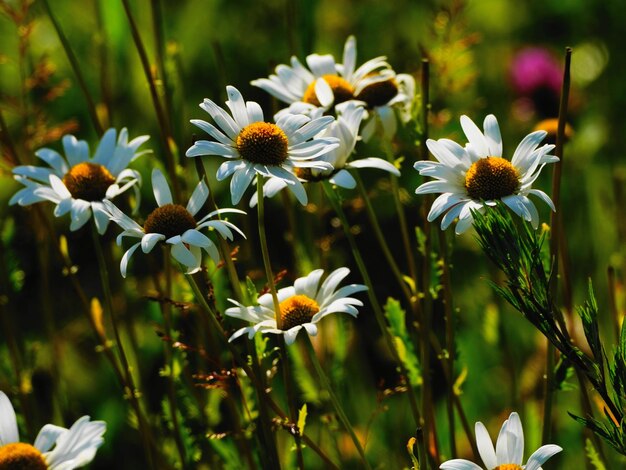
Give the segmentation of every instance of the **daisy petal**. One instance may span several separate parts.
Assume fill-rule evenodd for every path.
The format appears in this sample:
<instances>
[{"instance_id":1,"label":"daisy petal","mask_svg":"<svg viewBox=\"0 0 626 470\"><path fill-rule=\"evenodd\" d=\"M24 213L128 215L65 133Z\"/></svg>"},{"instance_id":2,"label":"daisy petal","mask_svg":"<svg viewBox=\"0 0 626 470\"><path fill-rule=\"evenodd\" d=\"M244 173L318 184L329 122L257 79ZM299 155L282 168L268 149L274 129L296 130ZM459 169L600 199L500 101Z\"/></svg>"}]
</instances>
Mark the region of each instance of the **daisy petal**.
<instances>
[{"instance_id":1,"label":"daisy petal","mask_svg":"<svg viewBox=\"0 0 626 470\"><path fill-rule=\"evenodd\" d=\"M157 203L159 207L163 206L167 204L172 204L173 200L171 192L168 184L163 174L159 169L155 168L152 173L152 183L154 196Z\"/></svg>"},{"instance_id":2,"label":"daisy petal","mask_svg":"<svg viewBox=\"0 0 626 470\"><path fill-rule=\"evenodd\" d=\"M502 157L502 141L499 126L496 117L490 113L485 119L483 124L484 130L484 136L488 146L489 152L489 156Z\"/></svg>"},{"instance_id":3,"label":"daisy petal","mask_svg":"<svg viewBox=\"0 0 626 470\"><path fill-rule=\"evenodd\" d=\"M206 202L209 195L209 191L208 187L204 181L200 181L197 185L192 194L191 198L190 198L186 207L187 211L193 216L199 211Z\"/></svg>"},{"instance_id":4,"label":"daisy petal","mask_svg":"<svg viewBox=\"0 0 626 470\"><path fill-rule=\"evenodd\" d=\"M65 428L61 427L50 424L46 424L40 431L37 436L34 443L34 447L43 453L49 451L61 435L69 431Z\"/></svg>"},{"instance_id":5,"label":"daisy petal","mask_svg":"<svg viewBox=\"0 0 626 470\"><path fill-rule=\"evenodd\" d=\"M352 175L346 170L343 169L333 175L329 180L333 184L348 189L352 189L356 187L356 181Z\"/></svg>"},{"instance_id":6,"label":"daisy petal","mask_svg":"<svg viewBox=\"0 0 626 470\"><path fill-rule=\"evenodd\" d=\"M19 437L15 412L8 397L4 392L0 391L0 447L12 443L19 441Z\"/></svg>"},{"instance_id":7,"label":"daisy petal","mask_svg":"<svg viewBox=\"0 0 626 470\"><path fill-rule=\"evenodd\" d=\"M130 260L130 259L136 250L141 244L141 242L139 242L130 247L124 254L121 260L120 265L120 271L123 278L126 278L128 264Z\"/></svg>"},{"instance_id":8,"label":"daisy petal","mask_svg":"<svg viewBox=\"0 0 626 470\"><path fill-rule=\"evenodd\" d=\"M541 447L530 456L526 465L525 470L539 470L540 468L549 458L563 450L560 446L551 444Z\"/></svg>"},{"instance_id":9,"label":"daisy petal","mask_svg":"<svg viewBox=\"0 0 626 470\"><path fill-rule=\"evenodd\" d=\"M462 459L453 459L455 460L450 460L443 463L441 465L439 468L445 470L482 470L482 468L476 464L470 461Z\"/></svg>"},{"instance_id":10,"label":"daisy petal","mask_svg":"<svg viewBox=\"0 0 626 470\"><path fill-rule=\"evenodd\" d=\"M492 469L496 467L498 463L492 441L485 426L480 421L475 424L476 443L481 458L487 468Z\"/></svg>"}]
</instances>

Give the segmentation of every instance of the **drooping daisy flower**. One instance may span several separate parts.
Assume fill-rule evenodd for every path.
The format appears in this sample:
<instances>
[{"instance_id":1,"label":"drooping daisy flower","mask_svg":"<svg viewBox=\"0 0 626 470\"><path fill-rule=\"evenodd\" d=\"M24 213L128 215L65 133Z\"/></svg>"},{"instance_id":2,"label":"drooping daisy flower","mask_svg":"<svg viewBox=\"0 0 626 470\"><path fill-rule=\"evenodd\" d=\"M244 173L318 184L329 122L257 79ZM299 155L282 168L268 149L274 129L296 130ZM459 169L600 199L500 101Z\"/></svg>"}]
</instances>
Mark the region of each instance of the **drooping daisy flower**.
<instances>
[{"instance_id":1,"label":"drooping daisy flower","mask_svg":"<svg viewBox=\"0 0 626 470\"><path fill-rule=\"evenodd\" d=\"M125 236L138 238L141 240L130 247L122 257L120 268L122 276L126 277L128 264L133 253L140 245L144 253L148 253L162 240L171 247L171 256L187 268L189 273L197 272L201 266L203 248L215 262L219 262L219 253L213 241L200 231L205 228L215 229L223 238L233 239L231 228L246 238L235 225L227 221L219 220L209 220L214 216L225 213L246 213L237 209L218 209L196 220L195 216L204 205L209 195L208 186L202 181L196 186L186 207L174 203L168 183L159 169L153 169L152 180L153 191L158 207L150 213L142 226L125 214L109 201L105 201L108 217L125 230L116 238L119 246Z\"/></svg>"},{"instance_id":2,"label":"drooping daisy flower","mask_svg":"<svg viewBox=\"0 0 626 470\"><path fill-rule=\"evenodd\" d=\"M78 140L73 135L65 135L62 140L65 158L54 150L47 148L38 149L34 154L51 167L19 166L13 169L15 179L26 186L12 197L9 203L24 206L47 200L57 204L54 213L58 218L69 212L71 216L70 230L75 231L82 227L90 218L92 213L99 233L105 233L109 220L104 210L103 201L112 199L134 186L136 197L140 197L136 184L140 182L139 172L127 168L129 163L148 151L137 152L138 149L150 136L141 136L129 141L127 129L123 128L116 139L117 131L112 128L105 132L94 155L90 157L89 147L86 141Z\"/></svg>"},{"instance_id":3,"label":"drooping daisy flower","mask_svg":"<svg viewBox=\"0 0 626 470\"><path fill-rule=\"evenodd\" d=\"M45 425L40 431L33 445L19 442L19 436L15 412L6 394L0 390L0 468L5 469L60 470L71 470L85 465L91 462L95 456L97 449L104 443L103 436L106 430L106 423L102 421L90 421L89 415L80 418L68 429L50 424Z\"/></svg>"},{"instance_id":4,"label":"drooping daisy flower","mask_svg":"<svg viewBox=\"0 0 626 470\"><path fill-rule=\"evenodd\" d=\"M541 466L551 457L562 450L560 446L551 444L542 446L532 454L525 465L523 465L524 437L521 421L517 413L513 412L503 424L499 433L495 449L486 428L481 422L477 422L475 426L476 442L479 453L487 470L541 470ZM449 470L483 470L480 466L470 461L463 459L452 459L441 464L440 469Z\"/></svg>"},{"instance_id":5,"label":"drooping daisy flower","mask_svg":"<svg viewBox=\"0 0 626 470\"><path fill-rule=\"evenodd\" d=\"M338 106L338 118L319 136L326 137L336 137L339 143L338 147L320 157L320 159L332 165L332 170L305 169L297 170L296 174L304 181L316 181L327 180L336 185L350 190L356 186L356 182L348 170L360 168L377 168L391 173L400 176L398 169L392 164L385 160L378 158L364 158L347 161L354 151L355 146L359 138L359 130L361 122L365 114L365 109L353 100ZM284 182L273 177L264 184L264 197L272 197L286 186ZM250 202L251 207L256 205L258 195L255 193ZM311 111L313 117L322 113L321 108ZM303 107L311 105L302 104Z\"/></svg>"},{"instance_id":6,"label":"drooping daisy flower","mask_svg":"<svg viewBox=\"0 0 626 470\"><path fill-rule=\"evenodd\" d=\"M330 151L338 145L335 138L317 138L316 135L327 127L334 119L328 116L312 119L306 116L285 114L275 124L265 122L261 108L256 102L245 102L240 92L232 86L227 86L229 101L225 102L231 111L233 117L208 98L199 106L209 113L221 130L209 123L201 120L190 120L193 124L210 134L216 141L199 140L187 150L186 156L191 157L203 155L218 155L229 159L218 168L217 179L221 181L232 175L230 187L233 204L237 204L245 191L257 174L270 178L275 177L283 180L301 203L306 204L307 196L303 186L293 172L295 168L331 169L327 162L317 161L318 157Z\"/></svg>"},{"instance_id":7,"label":"drooping daisy flower","mask_svg":"<svg viewBox=\"0 0 626 470\"><path fill-rule=\"evenodd\" d=\"M358 284L351 284L337 289L339 283L350 273L349 269L344 267L331 272L319 288L319 283L324 271L320 269L312 271L309 275L296 279L293 286L279 289L277 294L280 305L281 330L277 328L276 314L271 293L266 293L258 298L258 305L247 307L232 299L227 299L237 306L229 308L225 311L226 315L252 322L251 326L241 328L230 337L229 342L247 333L250 339L258 332L265 333L284 334L286 344L292 344L295 340L298 333L303 327L310 336L315 336L317 332L317 323L324 317L332 313L344 312L356 317L358 312L355 306L363 306L360 300L350 297L354 293L367 290L366 286Z\"/></svg>"},{"instance_id":8,"label":"drooping daisy flower","mask_svg":"<svg viewBox=\"0 0 626 470\"><path fill-rule=\"evenodd\" d=\"M297 103L307 103L327 110L334 106L349 100L357 100L373 112L366 128L366 139L375 131L377 121L381 122L386 135L395 135L396 119L393 109L401 109L401 117L406 117L406 111L414 97L415 83L413 77L407 74L396 74L387 62L384 56L377 57L356 68L356 40L354 36L349 36L345 43L342 64L336 63L332 55L310 54L306 59L309 70L295 57L291 57L291 67L283 64L277 66L274 74L267 78L253 80L251 84L259 87L279 99L290 105Z\"/></svg>"},{"instance_id":9,"label":"drooping daisy flower","mask_svg":"<svg viewBox=\"0 0 626 470\"><path fill-rule=\"evenodd\" d=\"M558 158L548 154L555 146L547 144L537 147L547 134L545 131L536 131L526 136L519 144L510 161L502 157L502 142L499 127L495 116L489 114L484 121L484 135L468 116L461 116L461 125L469 141L465 148L448 139L428 140L426 145L438 161L421 161L414 164L420 175L433 177L437 180L426 182L417 188L416 194L442 193L434 202L428 215L428 220L433 221L440 215L447 211L441 222L441 227L444 231L455 218L459 218L455 231L458 235L468 229L473 221L471 210L484 211L485 206L494 206L499 199L522 218L532 223L533 227L537 228L539 219L537 210L533 202L527 197L532 194L539 197L555 211L554 205L548 195L532 186L545 164L557 162Z\"/></svg>"}]
</instances>

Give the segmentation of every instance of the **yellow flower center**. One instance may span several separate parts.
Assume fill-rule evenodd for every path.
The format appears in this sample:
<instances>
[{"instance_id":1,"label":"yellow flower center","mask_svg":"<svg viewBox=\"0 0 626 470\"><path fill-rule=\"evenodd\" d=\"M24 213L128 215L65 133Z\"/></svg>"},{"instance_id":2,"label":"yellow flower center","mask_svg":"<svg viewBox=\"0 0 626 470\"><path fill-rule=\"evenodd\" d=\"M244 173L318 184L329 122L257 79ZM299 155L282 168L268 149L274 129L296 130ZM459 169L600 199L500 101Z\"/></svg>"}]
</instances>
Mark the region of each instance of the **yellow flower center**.
<instances>
[{"instance_id":1,"label":"yellow flower center","mask_svg":"<svg viewBox=\"0 0 626 470\"><path fill-rule=\"evenodd\" d=\"M354 98L354 88L344 79L336 75L323 75L322 77L330 87L333 92L334 98L334 105L350 100ZM315 91L316 79L307 88L303 96L302 101L319 107L321 104L318 99Z\"/></svg>"},{"instance_id":2,"label":"yellow flower center","mask_svg":"<svg viewBox=\"0 0 626 470\"><path fill-rule=\"evenodd\" d=\"M236 146L239 153L242 158L253 163L278 166L284 162L288 156L288 147L289 143L286 134L275 124L263 122L256 122L245 127L241 130L236 140Z\"/></svg>"},{"instance_id":3,"label":"yellow flower center","mask_svg":"<svg viewBox=\"0 0 626 470\"><path fill-rule=\"evenodd\" d=\"M156 233L165 235L167 239L177 235L181 235L186 231L190 229L195 229L197 224L193 216L189 213L185 207L177 204L167 204L157 208L150 213L144 224L144 229L145 233Z\"/></svg>"},{"instance_id":4,"label":"yellow flower center","mask_svg":"<svg viewBox=\"0 0 626 470\"><path fill-rule=\"evenodd\" d=\"M504 464L496 467L492 470L522 470L522 467L516 464Z\"/></svg>"},{"instance_id":5,"label":"yellow flower center","mask_svg":"<svg viewBox=\"0 0 626 470\"><path fill-rule=\"evenodd\" d=\"M88 162L83 162L74 166L67 172L63 178L63 182L73 198L88 201L99 201L105 198L107 189L115 182L115 179L106 167L99 164Z\"/></svg>"},{"instance_id":6,"label":"yellow flower center","mask_svg":"<svg viewBox=\"0 0 626 470\"><path fill-rule=\"evenodd\" d=\"M0 469L7 470L47 470L48 466L41 452L32 445L23 443L12 443L0 447Z\"/></svg>"},{"instance_id":7,"label":"yellow flower center","mask_svg":"<svg viewBox=\"0 0 626 470\"><path fill-rule=\"evenodd\" d=\"M385 105L398 94L398 86L395 78L390 79L373 83L365 87L356 97L356 99L366 102L369 108Z\"/></svg>"},{"instance_id":8,"label":"yellow flower center","mask_svg":"<svg viewBox=\"0 0 626 470\"><path fill-rule=\"evenodd\" d=\"M280 303L280 312L282 324L282 330L288 330L294 327L311 321L312 317L320 310L319 306L316 301L308 297L309 296L299 294L292 296Z\"/></svg>"},{"instance_id":9,"label":"yellow flower center","mask_svg":"<svg viewBox=\"0 0 626 470\"><path fill-rule=\"evenodd\" d=\"M509 161L500 157L488 157L480 159L471 166L467 172L465 178L465 187L469 196L473 199L478 200L493 200L514 194L520 188L519 174Z\"/></svg>"}]
</instances>

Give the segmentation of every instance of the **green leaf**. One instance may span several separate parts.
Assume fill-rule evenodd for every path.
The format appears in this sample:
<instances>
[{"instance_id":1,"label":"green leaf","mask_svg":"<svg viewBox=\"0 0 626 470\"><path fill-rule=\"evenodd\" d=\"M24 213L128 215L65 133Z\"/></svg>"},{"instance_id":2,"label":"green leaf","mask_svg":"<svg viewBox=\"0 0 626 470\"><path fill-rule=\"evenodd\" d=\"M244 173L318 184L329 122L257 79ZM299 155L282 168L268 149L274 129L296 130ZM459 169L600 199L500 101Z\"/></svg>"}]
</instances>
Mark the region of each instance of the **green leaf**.
<instances>
[{"instance_id":1,"label":"green leaf","mask_svg":"<svg viewBox=\"0 0 626 470\"><path fill-rule=\"evenodd\" d=\"M298 417L297 424L299 431L301 435L304 433L305 425L306 425L307 411L307 404L305 403L300 409L298 413Z\"/></svg>"},{"instance_id":2,"label":"green leaf","mask_svg":"<svg viewBox=\"0 0 626 470\"><path fill-rule=\"evenodd\" d=\"M258 293L256 289L256 287L251 279L247 276L246 277L246 292L251 304L255 304L257 303Z\"/></svg>"},{"instance_id":3,"label":"green leaf","mask_svg":"<svg viewBox=\"0 0 626 470\"><path fill-rule=\"evenodd\" d=\"M391 331L400 359L406 368L409 382L416 386L421 385L422 381L421 371L419 366L419 362L414 350L412 342L406 327L405 311L401 308L400 303L395 299L389 297L385 306L384 305L385 315L389 322Z\"/></svg>"},{"instance_id":4,"label":"green leaf","mask_svg":"<svg viewBox=\"0 0 626 470\"><path fill-rule=\"evenodd\" d=\"M290 360L291 358L293 376L300 390L305 401L311 403L318 405L321 403L318 385L309 372L300 349L291 346L288 351Z\"/></svg>"},{"instance_id":5,"label":"green leaf","mask_svg":"<svg viewBox=\"0 0 626 470\"><path fill-rule=\"evenodd\" d=\"M586 439L586 443L585 448L586 454L589 459L595 470L607 470L592 442L590 439Z\"/></svg>"}]
</instances>

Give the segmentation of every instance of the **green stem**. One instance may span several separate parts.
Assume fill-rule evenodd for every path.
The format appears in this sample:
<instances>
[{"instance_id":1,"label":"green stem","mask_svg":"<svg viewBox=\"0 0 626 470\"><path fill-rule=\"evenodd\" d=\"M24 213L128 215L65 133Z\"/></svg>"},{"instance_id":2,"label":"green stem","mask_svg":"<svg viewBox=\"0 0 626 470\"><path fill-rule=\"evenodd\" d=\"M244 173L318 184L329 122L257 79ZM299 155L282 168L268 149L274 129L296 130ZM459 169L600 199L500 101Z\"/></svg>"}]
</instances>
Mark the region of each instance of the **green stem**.
<instances>
[{"instance_id":1,"label":"green stem","mask_svg":"<svg viewBox=\"0 0 626 470\"><path fill-rule=\"evenodd\" d=\"M97 38L99 67L101 100L106 111L106 116L105 125L113 122L113 112L111 86L111 78L109 56L107 45L107 40L103 15L104 1L96 0L94 6L97 28Z\"/></svg>"},{"instance_id":2,"label":"green stem","mask_svg":"<svg viewBox=\"0 0 626 470\"><path fill-rule=\"evenodd\" d=\"M412 384L411 384L405 367L401 360L385 321L382 309L376 297L372 282L366 269L365 264L351 232L350 227L340 201L337 195L328 182L324 181L322 184L328 199L341 222L346 237L350 245L353 256L366 286L368 287L368 297L372 306L378 326L392 355L400 370L401 374L405 381L409 401L415 422L417 426L422 426L422 422L416 401Z\"/></svg>"},{"instance_id":3,"label":"green stem","mask_svg":"<svg viewBox=\"0 0 626 470\"><path fill-rule=\"evenodd\" d=\"M412 244L409 234L404 208L400 198L400 194L398 177L394 175L390 175L392 193L396 210L398 217L400 232L410 275L413 280L417 282L417 272L415 260L413 253L416 244ZM385 152L391 164L393 163L394 157L391 141L385 143Z\"/></svg>"},{"instance_id":4,"label":"green stem","mask_svg":"<svg viewBox=\"0 0 626 470\"><path fill-rule=\"evenodd\" d=\"M375 236L386 260L397 282L400 287L407 302L411 307L415 304L417 299L412 295L396 262L392 254L381 228L376 214L373 208L369 197L358 172L354 171L353 175L357 183L357 186L365 204L366 211Z\"/></svg>"},{"instance_id":5,"label":"green stem","mask_svg":"<svg viewBox=\"0 0 626 470\"><path fill-rule=\"evenodd\" d=\"M430 290L431 272L432 226L427 219L426 208L432 204L432 195L427 194L420 209L423 223L422 230L425 237L421 267L421 289L417 288L423 294L422 307L422 317L420 325L420 353L423 370L422 399L422 411L424 422L422 440L428 444L430 439L432 425L430 418L432 407L432 381L430 363L430 356L429 337L431 333L432 298ZM428 59L423 59L421 63L421 113L422 135L420 141L420 152L422 160L429 160L429 154L426 143L429 135L429 116L430 102L429 93L430 69ZM474 442L471 435L468 442Z\"/></svg>"},{"instance_id":6,"label":"green stem","mask_svg":"<svg viewBox=\"0 0 626 470\"><path fill-rule=\"evenodd\" d=\"M184 467L186 463L185 449L178 419L178 409L176 401L174 370L172 344L172 329L171 304L169 300L172 296L172 279L171 260L168 248L164 248L163 252L164 260L165 282L165 293L166 299L161 299L160 304L164 319L165 335L164 347L165 361L168 370L167 377L167 391L168 399L174 432L174 436L181 464Z\"/></svg>"},{"instance_id":7,"label":"green stem","mask_svg":"<svg viewBox=\"0 0 626 470\"><path fill-rule=\"evenodd\" d=\"M151 96L156 113L161 137L166 159L166 163L169 179L172 183L175 200L180 201L180 187L176 172L176 164L173 152L171 146L171 132L169 123L162 105L152 72L146 49L140 35L139 30L129 5L128 0L121 0L131 28L131 32L148 84Z\"/></svg>"},{"instance_id":8,"label":"green stem","mask_svg":"<svg viewBox=\"0 0 626 470\"><path fill-rule=\"evenodd\" d=\"M557 298L557 282L559 266L559 239L561 230L559 217L560 203L560 193L563 159L563 148L567 116L570 80L570 67L572 50L569 46L566 50L564 72L559 111L555 153L559 160L553 167L552 192L552 198L556 211L551 213L550 255L552 264L552 271L550 279L549 290L552 300ZM544 409L542 443L551 442L551 421L555 378L554 374L555 346L548 340L546 356L546 371ZM557 319L562 329L567 332L565 322L559 309L553 309L558 310Z\"/></svg>"},{"instance_id":9,"label":"green stem","mask_svg":"<svg viewBox=\"0 0 626 470\"><path fill-rule=\"evenodd\" d=\"M273 272L271 266L264 222L264 208L263 177L257 174L257 189L258 201L257 205L258 215L258 229L263 261L269 288L273 301L277 328L282 330L282 322L280 306L275 286ZM284 379L291 419L292 422L297 422L297 409L296 398L292 380L290 366L283 334L280 335L279 342L280 355L282 360ZM304 467L299 430L295 430L294 437L296 445L298 465L299 469L304 469Z\"/></svg>"},{"instance_id":10,"label":"green stem","mask_svg":"<svg viewBox=\"0 0 626 470\"><path fill-rule=\"evenodd\" d=\"M130 366L123 345L119 331L118 323L113 305L111 289L110 290L108 271L98 232L94 221L92 224L92 237L98 265L99 269L104 299L105 307L109 314L122 365L123 381L127 394L136 414L145 451L150 467L154 468L153 458L151 444L152 441L150 432L145 421L138 398L139 392L135 387Z\"/></svg>"},{"instance_id":11,"label":"green stem","mask_svg":"<svg viewBox=\"0 0 626 470\"><path fill-rule=\"evenodd\" d=\"M60 24L54 15L50 6L48 0L43 0L43 4L53 25L72 68L78 82L79 86L85 97L87 104L87 109L95 129L99 136L102 136L104 132L103 128L98 117L95 104L88 89L76 57L74 54L70 44L61 27Z\"/></svg>"},{"instance_id":12,"label":"green stem","mask_svg":"<svg viewBox=\"0 0 626 470\"><path fill-rule=\"evenodd\" d=\"M284 421L289 421L289 418L276 403L266 392L262 387L257 376L254 372L248 365L247 361L243 358L233 344L228 341L228 337L221 324L217 318L216 314L207 302L195 280L190 274L185 274L189 284L192 289L197 300L209 319L213 328L217 331L224 340L225 344L230 351L234 361L244 372L250 379L257 389L261 391L260 395L261 399L266 401L269 407ZM301 433L300 435L305 444L310 448L332 469L337 470L339 469L322 450L305 434ZM269 468L280 468L277 464Z\"/></svg>"},{"instance_id":13,"label":"green stem","mask_svg":"<svg viewBox=\"0 0 626 470\"><path fill-rule=\"evenodd\" d=\"M264 208L263 179L264 178L257 174L257 188L258 202L257 206L258 214L258 230L263 262L269 290L273 300L277 329L282 329L282 321L280 313L280 304L278 300L274 279L274 275L271 267L264 222Z\"/></svg>"},{"instance_id":14,"label":"green stem","mask_svg":"<svg viewBox=\"0 0 626 470\"><path fill-rule=\"evenodd\" d=\"M247 353L252 359L251 363L255 374L259 379L259 387L255 389L258 397L259 417L262 425L258 427L259 438L262 443L261 456L261 462L264 467L273 466L275 462L279 462L278 452L275 439L272 434L271 429L270 413L264 398L266 386L265 374L262 373L259 359L254 345L247 341L246 345ZM232 257L230 248L226 240L218 235L217 240L226 268L235 299L241 303L245 301L234 262ZM211 211L218 209L212 193L203 163L201 158L195 158L195 165L198 176L200 180L204 180L209 190L208 204ZM250 453L246 445L246 455Z\"/></svg>"},{"instance_id":15,"label":"green stem","mask_svg":"<svg viewBox=\"0 0 626 470\"><path fill-rule=\"evenodd\" d=\"M364 468L371 469L371 468L366 458L364 450L338 399L335 394L325 373L318 359L308 334L304 334L306 348L312 363L323 387L327 391L333 406L342 424L350 436L361 458Z\"/></svg>"},{"instance_id":16,"label":"green stem","mask_svg":"<svg viewBox=\"0 0 626 470\"><path fill-rule=\"evenodd\" d=\"M456 457L457 452L456 447L456 443L454 413L454 404L453 397L455 396L454 385L455 338L454 319L454 311L452 301L452 289L446 236L444 231L439 230L439 242L442 261L443 265L442 267L443 271L442 278L444 299L443 299L446 322L446 335L447 363L443 366L448 368L448 391L446 403L447 407L451 456Z\"/></svg>"}]
</instances>

